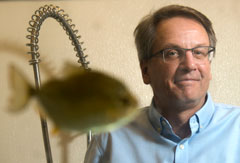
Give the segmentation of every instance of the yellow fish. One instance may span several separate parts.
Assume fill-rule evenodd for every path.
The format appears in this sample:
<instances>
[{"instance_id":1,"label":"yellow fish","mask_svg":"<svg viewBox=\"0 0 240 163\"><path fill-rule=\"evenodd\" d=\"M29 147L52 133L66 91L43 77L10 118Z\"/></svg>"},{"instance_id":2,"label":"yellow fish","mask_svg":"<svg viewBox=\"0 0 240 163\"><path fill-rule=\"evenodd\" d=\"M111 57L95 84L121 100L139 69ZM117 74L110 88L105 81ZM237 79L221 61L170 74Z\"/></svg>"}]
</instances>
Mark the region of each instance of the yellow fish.
<instances>
[{"instance_id":1,"label":"yellow fish","mask_svg":"<svg viewBox=\"0 0 240 163\"><path fill-rule=\"evenodd\" d=\"M66 67L68 73L61 79L51 79L41 86L40 90L34 89L29 83L19 69L12 65L10 67L10 82L14 92L10 104L10 110L15 111L22 110L27 104L32 97L36 98L41 107L40 113L43 112L47 117L51 119L55 126L61 130L79 131L84 133L90 130L94 132L103 132L112 130L131 121L138 112L138 103L136 99L125 85L118 80L104 73L96 71L85 71L79 67L69 64Z\"/></svg>"}]
</instances>

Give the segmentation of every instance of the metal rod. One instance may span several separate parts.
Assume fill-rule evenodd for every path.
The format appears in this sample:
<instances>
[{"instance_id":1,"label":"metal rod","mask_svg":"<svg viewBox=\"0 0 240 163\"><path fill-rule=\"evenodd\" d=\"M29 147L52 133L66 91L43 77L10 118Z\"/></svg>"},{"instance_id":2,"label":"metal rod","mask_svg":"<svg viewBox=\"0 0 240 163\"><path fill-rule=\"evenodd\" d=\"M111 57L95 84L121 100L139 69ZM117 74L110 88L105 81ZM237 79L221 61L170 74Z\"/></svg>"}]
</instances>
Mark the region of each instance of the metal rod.
<instances>
[{"instance_id":1,"label":"metal rod","mask_svg":"<svg viewBox=\"0 0 240 163\"><path fill-rule=\"evenodd\" d=\"M45 150L46 159L47 163L53 163L52 156L52 154L50 144L48 131L48 127L47 122L45 118L40 116L40 117L42 132L43 139ZM41 82L40 77L39 67L38 63L39 61L34 54L33 56L32 54L32 58L33 58L30 62L30 63L33 67L34 76L35 80L35 86L37 90L39 90L41 86Z\"/></svg>"},{"instance_id":2,"label":"metal rod","mask_svg":"<svg viewBox=\"0 0 240 163\"><path fill-rule=\"evenodd\" d=\"M89 146L92 138L92 132L90 130L87 135L87 148Z\"/></svg>"},{"instance_id":3,"label":"metal rod","mask_svg":"<svg viewBox=\"0 0 240 163\"><path fill-rule=\"evenodd\" d=\"M48 127L46 119L42 117L40 117L41 124L42 128L42 134L44 143L45 151L46 159L47 163L53 163L52 156L51 148L49 138L48 131Z\"/></svg>"},{"instance_id":4,"label":"metal rod","mask_svg":"<svg viewBox=\"0 0 240 163\"><path fill-rule=\"evenodd\" d=\"M38 41L39 31L41 26L43 22L46 18L51 17L57 20L66 32L72 42L72 45L76 47L73 49L77 52L76 56L79 57L78 63L80 63L83 68L87 70L89 70L88 66L89 62L86 61L86 55L85 57L79 41L80 36L77 36L78 31L74 30L75 26L74 24L71 24L72 20L68 18L68 15L64 13L64 10L59 8L58 6L48 5L43 6L45 7L41 7L37 10L35 12L32 16L30 21L29 22L30 27L27 28L27 31L31 34L26 36L30 41L31 42L26 45L29 46L31 50L28 54L31 54L32 58L29 62L33 67L35 81L35 85L37 90L40 89L41 85L39 66L40 58L39 60L40 55L38 52L39 47L38 45ZM51 163L53 162L50 143L49 138L47 123L46 119L44 117L40 117L41 122L42 132L44 144L47 163ZM89 144L91 140L91 130L87 135L87 144Z\"/></svg>"}]
</instances>

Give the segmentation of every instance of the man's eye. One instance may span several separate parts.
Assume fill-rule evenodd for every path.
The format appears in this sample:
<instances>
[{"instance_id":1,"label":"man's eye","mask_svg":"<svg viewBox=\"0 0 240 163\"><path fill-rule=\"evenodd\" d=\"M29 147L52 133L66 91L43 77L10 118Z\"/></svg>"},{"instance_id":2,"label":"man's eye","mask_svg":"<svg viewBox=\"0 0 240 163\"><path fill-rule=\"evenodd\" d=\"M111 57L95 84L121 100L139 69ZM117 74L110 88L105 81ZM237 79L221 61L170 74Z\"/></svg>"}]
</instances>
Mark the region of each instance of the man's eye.
<instances>
[{"instance_id":1,"label":"man's eye","mask_svg":"<svg viewBox=\"0 0 240 163\"><path fill-rule=\"evenodd\" d=\"M176 50L171 49L171 50L166 51L165 55L166 53L166 57L177 57L179 54L180 53Z\"/></svg>"},{"instance_id":2,"label":"man's eye","mask_svg":"<svg viewBox=\"0 0 240 163\"><path fill-rule=\"evenodd\" d=\"M194 57L198 59L202 59L206 57L208 55L208 51L206 50L196 50L192 53L194 53Z\"/></svg>"},{"instance_id":3,"label":"man's eye","mask_svg":"<svg viewBox=\"0 0 240 163\"><path fill-rule=\"evenodd\" d=\"M196 50L195 49L194 54L199 55L205 55L207 53L204 51Z\"/></svg>"}]
</instances>

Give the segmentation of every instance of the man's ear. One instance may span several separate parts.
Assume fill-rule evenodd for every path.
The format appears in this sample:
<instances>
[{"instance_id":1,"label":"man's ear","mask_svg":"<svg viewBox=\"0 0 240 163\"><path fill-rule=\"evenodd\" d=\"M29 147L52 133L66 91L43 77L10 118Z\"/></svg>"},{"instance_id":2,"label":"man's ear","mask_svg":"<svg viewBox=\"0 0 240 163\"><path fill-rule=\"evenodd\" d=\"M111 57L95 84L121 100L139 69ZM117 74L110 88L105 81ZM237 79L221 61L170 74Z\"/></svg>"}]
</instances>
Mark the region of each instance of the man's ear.
<instances>
[{"instance_id":1,"label":"man's ear","mask_svg":"<svg viewBox=\"0 0 240 163\"><path fill-rule=\"evenodd\" d=\"M142 75L143 81L145 84L150 84L150 80L148 68L148 61L141 61L140 64L141 71Z\"/></svg>"}]
</instances>

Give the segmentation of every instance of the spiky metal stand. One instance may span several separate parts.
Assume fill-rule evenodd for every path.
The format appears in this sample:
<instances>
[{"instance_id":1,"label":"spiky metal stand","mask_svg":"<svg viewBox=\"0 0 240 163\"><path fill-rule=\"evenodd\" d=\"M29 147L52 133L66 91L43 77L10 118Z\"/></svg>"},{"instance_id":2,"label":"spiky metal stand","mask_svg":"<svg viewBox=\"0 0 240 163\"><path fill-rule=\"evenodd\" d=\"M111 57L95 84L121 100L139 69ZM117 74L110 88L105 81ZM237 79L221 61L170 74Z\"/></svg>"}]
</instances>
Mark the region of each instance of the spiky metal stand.
<instances>
[{"instance_id":1,"label":"spiky metal stand","mask_svg":"<svg viewBox=\"0 0 240 163\"><path fill-rule=\"evenodd\" d=\"M29 62L33 67L34 74L35 84L36 89L40 89L41 84L39 67L40 59L39 60L40 55L38 51L39 49L38 43L39 41L38 39L40 28L45 19L49 17L56 19L60 24L66 32L72 42L72 44L74 47L74 51L76 51L76 56L79 58L78 61L84 69L89 70L88 66L89 62L86 61L86 57L83 52L85 50L80 47L84 43L78 40L82 37L78 35L77 36L78 30L73 29L75 28L75 27L68 15L69 14L65 14L63 9L59 8L58 6L50 5L46 5L42 7L41 7L37 10L35 12L32 16L30 21L29 22L30 27L27 28L27 31L31 34L27 35L27 37L30 41L31 42L26 45L30 47L30 52L27 53L30 54L32 58ZM49 140L48 128L46 119L40 116L43 138L44 144L47 163L52 163L53 161L51 152L51 148ZM88 145L91 140L91 132L89 132L87 136L87 141Z\"/></svg>"}]
</instances>

